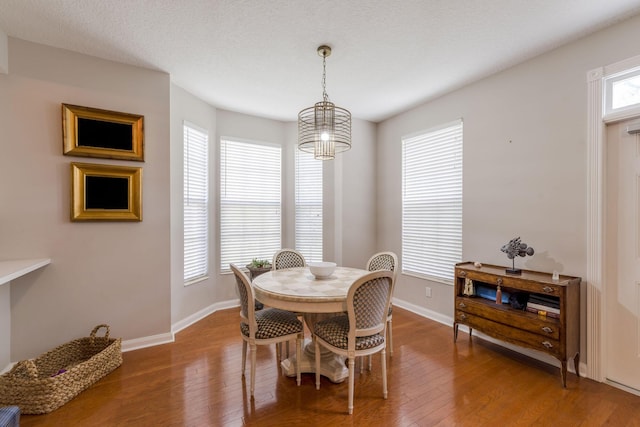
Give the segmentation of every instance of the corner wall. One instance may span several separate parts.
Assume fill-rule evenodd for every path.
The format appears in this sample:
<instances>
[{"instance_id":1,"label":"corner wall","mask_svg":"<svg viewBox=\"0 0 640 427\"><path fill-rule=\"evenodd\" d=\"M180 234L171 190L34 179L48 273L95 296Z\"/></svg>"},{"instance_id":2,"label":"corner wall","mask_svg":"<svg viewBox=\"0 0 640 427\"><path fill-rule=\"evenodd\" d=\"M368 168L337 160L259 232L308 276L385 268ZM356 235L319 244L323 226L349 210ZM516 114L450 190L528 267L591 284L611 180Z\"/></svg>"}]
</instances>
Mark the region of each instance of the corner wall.
<instances>
[{"instance_id":1,"label":"corner wall","mask_svg":"<svg viewBox=\"0 0 640 427\"><path fill-rule=\"evenodd\" d=\"M513 237L519 236L536 251L535 256L517 259L516 264L524 268L583 277L581 301L581 354L586 354L585 310L586 244L586 197L587 71L640 54L640 48L632 41L640 39L640 16L630 19L420 106L381 123L378 129L378 185L379 241L401 254L401 137L462 117L464 121L463 260L506 265L510 262L499 248ZM453 290L451 286L401 274L395 292L396 298L450 318L453 314ZM425 298L425 286L432 287L432 298Z\"/></svg>"},{"instance_id":2,"label":"corner wall","mask_svg":"<svg viewBox=\"0 0 640 427\"><path fill-rule=\"evenodd\" d=\"M210 274L209 279L184 287L183 267L184 263L183 250L184 235L183 220L183 198L184 146L183 125L184 121L190 122L208 131L210 152L209 157L209 171L211 181L218 169L216 164L217 160L216 119L216 109L178 86L171 84L171 247L172 276L171 281L171 317L173 326L179 325L187 319L203 310L208 313L211 307L216 301L216 282L217 272L213 261L217 253L217 228L211 225L209 237ZM216 224L217 213L215 208L216 204L213 182L210 182L209 188L210 212L210 224ZM178 329L188 325L182 324Z\"/></svg>"},{"instance_id":3,"label":"corner wall","mask_svg":"<svg viewBox=\"0 0 640 427\"><path fill-rule=\"evenodd\" d=\"M131 339L170 333L169 136L169 78L167 74L98 59L84 55L9 38L10 74L0 76L3 154L0 158L0 198L2 205L0 216L0 259L51 258L52 262L47 268L11 282L11 360L15 361L36 356L47 350L75 338L87 336L94 326L105 322L111 326L111 336ZM93 163L142 167L143 222L70 222L70 166L71 162ZM144 115L145 162L63 156L62 148L61 103L66 103Z\"/></svg>"}]
</instances>

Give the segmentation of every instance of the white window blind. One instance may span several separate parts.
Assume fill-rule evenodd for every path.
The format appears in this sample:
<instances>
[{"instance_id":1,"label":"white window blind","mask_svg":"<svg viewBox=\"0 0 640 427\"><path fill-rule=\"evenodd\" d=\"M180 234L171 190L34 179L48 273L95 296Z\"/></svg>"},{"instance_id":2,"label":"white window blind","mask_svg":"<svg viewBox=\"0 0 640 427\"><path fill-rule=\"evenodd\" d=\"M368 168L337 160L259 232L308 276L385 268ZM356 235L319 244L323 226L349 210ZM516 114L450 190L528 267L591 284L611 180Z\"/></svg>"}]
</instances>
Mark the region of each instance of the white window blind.
<instances>
[{"instance_id":1,"label":"white window blind","mask_svg":"<svg viewBox=\"0 0 640 427\"><path fill-rule=\"evenodd\" d=\"M452 283L455 263L460 262L462 254L462 164L463 130L462 119L417 135L402 138L402 273L414 274L428 278Z\"/></svg>"},{"instance_id":2,"label":"white window blind","mask_svg":"<svg viewBox=\"0 0 640 427\"><path fill-rule=\"evenodd\" d=\"M186 122L183 124L184 144L184 199L183 204L184 226L184 282L187 283L195 281L208 275L208 135L206 131Z\"/></svg>"},{"instance_id":3,"label":"white window blind","mask_svg":"<svg viewBox=\"0 0 640 427\"><path fill-rule=\"evenodd\" d=\"M295 249L302 253L307 261L323 261L323 242L322 238L323 228L323 217L322 213L323 205L323 161L315 160L312 153L303 152L295 147Z\"/></svg>"},{"instance_id":4,"label":"white window blind","mask_svg":"<svg viewBox=\"0 0 640 427\"><path fill-rule=\"evenodd\" d=\"M220 169L220 239L221 248L220 265L221 271L230 271L229 264L234 263L246 265L254 258L271 260L275 252L281 248L281 148L272 145L224 139L221 142Z\"/></svg>"}]
</instances>

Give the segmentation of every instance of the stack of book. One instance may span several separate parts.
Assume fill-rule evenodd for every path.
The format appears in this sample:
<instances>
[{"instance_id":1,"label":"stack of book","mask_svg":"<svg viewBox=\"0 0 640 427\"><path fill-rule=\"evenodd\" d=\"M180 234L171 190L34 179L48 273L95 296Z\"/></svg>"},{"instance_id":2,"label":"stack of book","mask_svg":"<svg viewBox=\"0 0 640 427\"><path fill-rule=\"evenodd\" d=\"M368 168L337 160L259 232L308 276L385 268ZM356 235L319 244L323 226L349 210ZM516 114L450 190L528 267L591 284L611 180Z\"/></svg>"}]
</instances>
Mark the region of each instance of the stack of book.
<instances>
[{"instance_id":1,"label":"stack of book","mask_svg":"<svg viewBox=\"0 0 640 427\"><path fill-rule=\"evenodd\" d=\"M526 308L527 311L532 312L537 314L555 318L559 318L560 310L560 306L558 297L551 297L543 295L537 294L530 294L529 297Z\"/></svg>"}]
</instances>

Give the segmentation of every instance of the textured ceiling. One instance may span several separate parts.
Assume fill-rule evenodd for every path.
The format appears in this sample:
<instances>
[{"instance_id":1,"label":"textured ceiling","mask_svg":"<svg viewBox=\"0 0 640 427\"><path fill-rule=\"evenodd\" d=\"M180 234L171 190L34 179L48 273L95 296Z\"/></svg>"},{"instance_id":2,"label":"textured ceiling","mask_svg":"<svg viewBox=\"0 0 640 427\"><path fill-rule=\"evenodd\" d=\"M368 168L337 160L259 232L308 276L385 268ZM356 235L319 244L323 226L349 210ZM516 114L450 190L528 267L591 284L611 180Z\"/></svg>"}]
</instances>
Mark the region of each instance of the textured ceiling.
<instances>
[{"instance_id":1,"label":"textured ceiling","mask_svg":"<svg viewBox=\"0 0 640 427\"><path fill-rule=\"evenodd\" d=\"M368 0L0 0L0 29L9 36L112 60L169 72L173 82L217 107L280 120L295 120L298 111L321 100L322 61L315 51L320 44L328 44L334 49L327 61L327 91L331 100L362 120L379 121L414 106L640 12L640 0Z\"/></svg>"}]
</instances>

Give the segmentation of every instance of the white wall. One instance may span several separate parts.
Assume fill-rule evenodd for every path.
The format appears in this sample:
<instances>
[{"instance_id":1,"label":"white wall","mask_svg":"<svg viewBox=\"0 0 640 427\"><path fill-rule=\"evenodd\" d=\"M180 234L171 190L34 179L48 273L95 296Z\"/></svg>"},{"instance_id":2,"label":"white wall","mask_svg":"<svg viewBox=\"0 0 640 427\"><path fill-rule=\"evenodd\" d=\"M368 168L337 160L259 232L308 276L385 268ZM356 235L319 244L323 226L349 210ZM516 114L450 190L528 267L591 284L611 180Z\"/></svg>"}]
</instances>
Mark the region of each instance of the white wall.
<instances>
[{"instance_id":1,"label":"white wall","mask_svg":"<svg viewBox=\"0 0 640 427\"><path fill-rule=\"evenodd\" d=\"M206 310L216 302L216 284L217 272L214 261L217 254L217 227L211 227L209 240L211 273L209 279L184 287L183 270L184 261L183 252L183 150L183 121L188 121L208 131L210 151L209 165L210 175L212 179L218 171L217 158L218 144L216 134L216 109L179 87L172 84L171 89L171 275L171 317L173 325L202 310ZM212 182L209 189L211 206L210 213L210 224L216 224L217 212L215 208L216 204L215 189Z\"/></svg>"},{"instance_id":2,"label":"white wall","mask_svg":"<svg viewBox=\"0 0 640 427\"><path fill-rule=\"evenodd\" d=\"M11 282L0 286L0 373L11 361ZM9 40L0 27L0 129L7 129L9 116L9 102L8 98L9 88L9 83L7 78L1 75L9 70ZM0 131L0 147L6 151L8 148L9 141L4 133ZM4 198L0 191L0 206L4 205ZM2 230L2 209L0 209L0 230Z\"/></svg>"},{"instance_id":3,"label":"white wall","mask_svg":"<svg viewBox=\"0 0 640 427\"><path fill-rule=\"evenodd\" d=\"M464 171L463 260L507 265L510 260L499 250L502 245L517 235L536 250L534 257L518 258L516 264L524 268L586 277L586 163L587 101L586 74L588 70L640 54L640 47L632 41L640 40L640 17L636 17L420 106L381 123L378 128L378 185L379 243L401 254L401 137L460 117L464 118ZM397 298L451 317L453 313L453 288L449 286L401 275L394 294ZM584 350L585 291L583 282L582 303L582 345ZM425 298L424 286L433 287L433 298Z\"/></svg>"},{"instance_id":4,"label":"white wall","mask_svg":"<svg viewBox=\"0 0 640 427\"><path fill-rule=\"evenodd\" d=\"M219 264L219 230L217 221L219 216L219 149L221 136L286 145L285 124L281 122L217 109L203 102L193 95L172 84L171 97L172 128L171 132L172 198L171 204L172 216L172 323L180 329L201 317L237 299L234 280L232 274L221 274ZM185 287L183 283L183 221L182 210L183 144L182 121L187 120L209 131L209 162L210 184L209 191L210 199L209 278ZM284 204L289 203L288 193L284 193Z\"/></svg>"},{"instance_id":5,"label":"white wall","mask_svg":"<svg viewBox=\"0 0 640 427\"><path fill-rule=\"evenodd\" d=\"M387 250L385 246L377 247L376 230L377 220L376 175L379 171L376 165L376 124L357 119L352 119L352 149L340 154L334 165L336 177L334 189L337 202L336 236L336 260L342 265L357 268L364 268L367 261L374 253L383 250Z\"/></svg>"},{"instance_id":6,"label":"white wall","mask_svg":"<svg viewBox=\"0 0 640 427\"><path fill-rule=\"evenodd\" d=\"M8 37L0 27L0 74L4 74L8 73L9 68L8 61Z\"/></svg>"},{"instance_id":7,"label":"white wall","mask_svg":"<svg viewBox=\"0 0 640 427\"><path fill-rule=\"evenodd\" d=\"M11 361L32 357L66 341L87 335L96 324L106 323L112 327L110 335L130 339L170 332L169 168L169 76L163 73L129 66L9 38L10 74L0 75L2 140L0 163L0 259L35 258L52 258L52 265L11 282ZM143 167L143 222L70 222L70 162L82 162ZM66 103L145 115L145 163L64 156L62 150L61 103Z\"/></svg>"},{"instance_id":8,"label":"white wall","mask_svg":"<svg viewBox=\"0 0 640 427\"><path fill-rule=\"evenodd\" d=\"M215 172L211 177L211 184L214 188L217 214L219 216L219 201L220 197L219 188L219 142L222 137L237 138L250 141L266 142L282 146L285 157L281 166L286 170L291 169L293 158L287 152L287 132L286 123L279 121L218 109L217 114L217 126L215 162ZM220 274L219 257L210 260L217 273L216 284L218 291L218 296L222 301L237 298L235 281L231 273L225 274ZM293 201L294 193L283 190L283 211L286 211ZM292 237L287 235L287 231L283 226L283 245L287 245ZM286 189L288 185L284 177L282 186ZM219 242L216 241L216 251L219 251Z\"/></svg>"},{"instance_id":9,"label":"white wall","mask_svg":"<svg viewBox=\"0 0 640 427\"><path fill-rule=\"evenodd\" d=\"M11 318L10 295L10 283L0 285L0 365L0 373L11 363L10 353L11 351Z\"/></svg>"},{"instance_id":10,"label":"white wall","mask_svg":"<svg viewBox=\"0 0 640 427\"><path fill-rule=\"evenodd\" d=\"M177 86L171 85L172 144L171 153L172 178L172 323L184 327L198 318L197 313L205 314L230 301L236 299L235 282L230 274L220 274L218 233L219 197L219 142L221 137L228 137L267 142L281 145L283 152L283 228L282 247L295 247L294 153L297 142L297 122L287 123L213 108ZM336 161L325 162L325 223L324 235L326 260L336 259L336 253L345 253L343 265L363 266L375 249L375 124L355 119L353 123L353 150L339 155ZM205 280L184 288L182 276L182 220L182 148L182 120L187 120L209 130L210 154L210 199L211 203L210 254L210 277Z\"/></svg>"}]
</instances>

